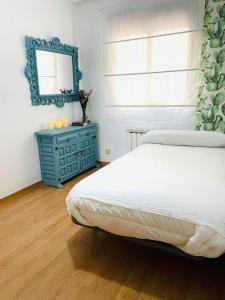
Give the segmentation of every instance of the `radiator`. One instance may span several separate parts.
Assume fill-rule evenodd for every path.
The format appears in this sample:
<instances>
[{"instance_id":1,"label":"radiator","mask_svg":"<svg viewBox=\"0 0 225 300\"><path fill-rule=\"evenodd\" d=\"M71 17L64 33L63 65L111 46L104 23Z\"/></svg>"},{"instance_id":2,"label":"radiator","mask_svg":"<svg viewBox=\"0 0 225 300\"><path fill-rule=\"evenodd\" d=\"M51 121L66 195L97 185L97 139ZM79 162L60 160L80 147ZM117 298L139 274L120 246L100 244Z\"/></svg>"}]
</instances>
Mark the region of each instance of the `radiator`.
<instances>
[{"instance_id":1,"label":"radiator","mask_svg":"<svg viewBox=\"0 0 225 300\"><path fill-rule=\"evenodd\" d=\"M137 128L129 128L131 129L127 129L127 131L129 134L129 138L130 150L134 150L137 147L143 143L143 137L147 132L151 130L152 129L144 128L141 129Z\"/></svg>"}]
</instances>

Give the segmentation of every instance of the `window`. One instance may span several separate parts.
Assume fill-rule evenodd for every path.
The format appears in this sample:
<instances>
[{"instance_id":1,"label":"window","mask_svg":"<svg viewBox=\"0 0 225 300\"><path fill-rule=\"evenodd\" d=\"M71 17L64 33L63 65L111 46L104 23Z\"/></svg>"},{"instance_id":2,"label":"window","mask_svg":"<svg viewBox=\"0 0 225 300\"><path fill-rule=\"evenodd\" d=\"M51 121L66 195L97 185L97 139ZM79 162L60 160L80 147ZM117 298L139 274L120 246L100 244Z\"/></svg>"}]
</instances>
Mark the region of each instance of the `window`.
<instances>
[{"instance_id":1,"label":"window","mask_svg":"<svg viewBox=\"0 0 225 300\"><path fill-rule=\"evenodd\" d=\"M108 104L116 106L137 106L194 105L197 98L201 48L201 33L204 5L204 0L172 0L170 1L162 0L156 1L143 1L144 6L134 6L140 2L133 1L133 7L128 10L125 7L115 8L107 12L106 17L105 44L104 42L105 56L105 81Z\"/></svg>"}]
</instances>

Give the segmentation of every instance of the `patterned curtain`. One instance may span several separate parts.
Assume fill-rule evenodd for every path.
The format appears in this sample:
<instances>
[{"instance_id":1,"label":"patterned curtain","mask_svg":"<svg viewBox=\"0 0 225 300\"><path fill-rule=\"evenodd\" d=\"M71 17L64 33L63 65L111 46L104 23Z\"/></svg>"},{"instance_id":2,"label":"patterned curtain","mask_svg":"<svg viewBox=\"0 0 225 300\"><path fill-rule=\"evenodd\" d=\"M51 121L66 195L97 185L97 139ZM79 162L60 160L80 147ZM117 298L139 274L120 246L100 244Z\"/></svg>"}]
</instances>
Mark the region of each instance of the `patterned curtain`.
<instances>
[{"instance_id":1,"label":"patterned curtain","mask_svg":"<svg viewBox=\"0 0 225 300\"><path fill-rule=\"evenodd\" d=\"M203 39L201 69L201 78L197 108L197 130L217 130L225 133L225 0L206 0L203 30Z\"/></svg>"}]
</instances>

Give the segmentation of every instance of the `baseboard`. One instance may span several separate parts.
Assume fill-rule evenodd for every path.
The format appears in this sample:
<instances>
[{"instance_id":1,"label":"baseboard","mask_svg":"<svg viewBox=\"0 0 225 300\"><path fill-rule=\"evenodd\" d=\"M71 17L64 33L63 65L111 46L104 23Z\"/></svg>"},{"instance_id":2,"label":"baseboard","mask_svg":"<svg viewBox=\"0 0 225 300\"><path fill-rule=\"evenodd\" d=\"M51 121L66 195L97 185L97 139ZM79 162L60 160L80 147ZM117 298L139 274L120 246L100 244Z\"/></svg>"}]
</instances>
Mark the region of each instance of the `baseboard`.
<instances>
[{"instance_id":1,"label":"baseboard","mask_svg":"<svg viewBox=\"0 0 225 300\"><path fill-rule=\"evenodd\" d=\"M18 197L19 196L23 193L37 186L42 182L40 181L37 182L28 186L13 193L0 199L0 201L5 200L7 200ZM99 161L97 162L99 163L101 167L103 167L109 164L111 162Z\"/></svg>"},{"instance_id":2,"label":"baseboard","mask_svg":"<svg viewBox=\"0 0 225 300\"><path fill-rule=\"evenodd\" d=\"M39 185L40 185L41 181L39 181L35 183L30 185L15 192L11 194L0 199L0 201L5 200L7 200L18 197L19 196L23 193Z\"/></svg>"},{"instance_id":3,"label":"baseboard","mask_svg":"<svg viewBox=\"0 0 225 300\"><path fill-rule=\"evenodd\" d=\"M98 161L98 163L99 163L101 167L103 167L109 164L110 164L110 162L102 161Z\"/></svg>"}]
</instances>

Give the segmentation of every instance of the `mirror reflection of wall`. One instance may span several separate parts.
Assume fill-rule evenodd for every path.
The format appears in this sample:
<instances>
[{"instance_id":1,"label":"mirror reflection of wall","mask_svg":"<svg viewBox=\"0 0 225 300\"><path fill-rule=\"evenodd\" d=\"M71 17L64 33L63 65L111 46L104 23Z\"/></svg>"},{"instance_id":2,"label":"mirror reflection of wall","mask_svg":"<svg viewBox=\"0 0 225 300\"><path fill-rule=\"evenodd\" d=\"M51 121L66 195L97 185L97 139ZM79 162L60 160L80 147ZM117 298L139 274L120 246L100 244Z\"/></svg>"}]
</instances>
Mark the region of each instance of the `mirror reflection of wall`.
<instances>
[{"instance_id":1,"label":"mirror reflection of wall","mask_svg":"<svg viewBox=\"0 0 225 300\"><path fill-rule=\"evenodd\" d=\"M46 51L40 50L36 50L37 68L38 73L39 91L40 95L62 94L62 90L67 93L73 93L73 79L72 56L64 54L62 54Z\"/></svg>"}]
</instances>

